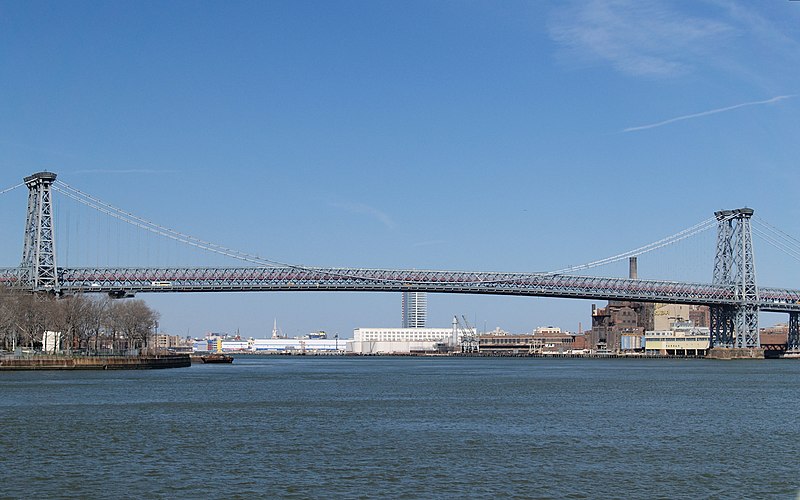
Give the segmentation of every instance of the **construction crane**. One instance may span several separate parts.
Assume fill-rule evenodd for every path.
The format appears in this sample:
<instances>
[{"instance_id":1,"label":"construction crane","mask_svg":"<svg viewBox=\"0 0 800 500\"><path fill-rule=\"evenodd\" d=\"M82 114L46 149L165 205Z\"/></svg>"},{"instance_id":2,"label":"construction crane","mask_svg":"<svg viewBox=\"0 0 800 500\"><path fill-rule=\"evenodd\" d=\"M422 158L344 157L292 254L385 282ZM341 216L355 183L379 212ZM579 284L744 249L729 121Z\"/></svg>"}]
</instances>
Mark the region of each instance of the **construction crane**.
<instances>
[{"instance_id":1,"label":"construction crane","mask_svg":"<svg viewBox=\"0 0 800 500\"><path fill-rule=\"evenodd\" d=\"M479 345L478 341L477 330L471 326L464 315L461 315L461 321L454 315L454 326L461 338L461 353L475 353L479 352Z\"/></svg>"}]
</instances>

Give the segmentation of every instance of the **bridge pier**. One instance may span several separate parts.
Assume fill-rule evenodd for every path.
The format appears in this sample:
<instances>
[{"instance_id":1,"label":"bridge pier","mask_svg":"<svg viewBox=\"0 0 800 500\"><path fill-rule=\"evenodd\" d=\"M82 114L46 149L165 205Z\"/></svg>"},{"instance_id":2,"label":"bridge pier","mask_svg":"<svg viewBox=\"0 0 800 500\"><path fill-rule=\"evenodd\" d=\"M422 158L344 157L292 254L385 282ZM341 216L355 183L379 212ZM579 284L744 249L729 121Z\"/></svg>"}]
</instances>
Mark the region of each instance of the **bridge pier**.
<instances>
[{"instance_id":1,"label":"bridge pier","mask_svg":"<svg viewBox=\"0 0 800 500\"><path fill-rule=\"evenodd\" d=\"M735 325L735 332L736 334L734 347L739 348L760 348L760 334L758 324L758 320L759 310L757 305L753 304L744 304L736 308Z\"/></svg>"},{"instance_id":2,"label":"bridge pier","mask_svg":"<svg viewBox=\"0 0 800 500\"><path fill-rule=\"evenodd\" d=\"M800 312L791 312L789 315L789 325L787 343L787 353L796 353L800 354Z\"/></svg>"},{"instance_id":3,"label":"bridge pier","mask_svg":"<svg viewBox=\"0 0 800 500\"><path fill-rule=\"evenodd\" d=\"M710 307L710 333L711 331L710 343L711 347L726 348L733 348L735 343L734 325L735 323L736 309L732 306L715 305Z\"/></svg>"}]
</instances>

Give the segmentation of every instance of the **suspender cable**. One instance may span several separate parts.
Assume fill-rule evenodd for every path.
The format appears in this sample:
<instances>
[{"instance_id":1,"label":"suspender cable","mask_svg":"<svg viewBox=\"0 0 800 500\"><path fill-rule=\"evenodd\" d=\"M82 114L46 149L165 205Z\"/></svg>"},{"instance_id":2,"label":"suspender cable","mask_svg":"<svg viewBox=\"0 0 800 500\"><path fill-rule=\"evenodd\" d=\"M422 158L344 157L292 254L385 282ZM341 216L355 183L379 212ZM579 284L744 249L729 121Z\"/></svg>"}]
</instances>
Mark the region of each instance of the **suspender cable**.
<instances>
[{"instance_id":1,"label":"suspender cable","mask_svg":"<svg viewBox=\"0 0 800 500\"><path fill-rule=\"evenodd\" d=\"M153 233L203 250L261 266L274 267L284 267L297 270L319 272L332 276L359 279L364 277L330 269L324 269L288 264L239 251L203 240L149 221L111 205L68 185L62 181L56 181L54 188L61 193L95 210L137 227ZM562 274L595 267L623 260L629 257L643 254L675 243L715 226L717 222L717 218L710 218L668 237L630 251L600 260L551 272L540 274L545 275ZM389 282L408 282L405 280L385 277L378 280ZM475 275L476 283L490 283L496 280L485 280L479 275Z\"/></svg>"},{"instance_id":2,"label":"suspender cable","mask_svg":"<svg viewBox=\"0 0 800 500\"><path fill-rule=\"evenodd\" d=\"M649 244L620 254L584 264L573 266L559 270L550 272L549 274L564 274L576 271L588 269L617 262L634 256L638 256L652 251L678 242L716 226L717 222L717 218L710 218L677 233Z\"/></svg>"}]
</instances>

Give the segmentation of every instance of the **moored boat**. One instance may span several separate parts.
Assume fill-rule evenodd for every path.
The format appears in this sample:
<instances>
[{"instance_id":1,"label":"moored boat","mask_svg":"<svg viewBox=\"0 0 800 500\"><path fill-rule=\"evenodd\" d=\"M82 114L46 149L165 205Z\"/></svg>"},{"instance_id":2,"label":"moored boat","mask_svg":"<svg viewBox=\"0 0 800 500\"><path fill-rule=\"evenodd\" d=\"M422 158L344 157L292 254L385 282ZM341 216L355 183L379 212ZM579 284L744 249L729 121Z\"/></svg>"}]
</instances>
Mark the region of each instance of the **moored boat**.
<instances>
[{"instance_id":1,"label":"moored boat","mask_svg":"<svg viewBox=\"0 0 800 500\"><path fill-rule=\"evenodd\" d=\"M233 357L228 355L217 353L205 355L199 356L203 363L233 363Z\"/></svg>"}]
</instances>

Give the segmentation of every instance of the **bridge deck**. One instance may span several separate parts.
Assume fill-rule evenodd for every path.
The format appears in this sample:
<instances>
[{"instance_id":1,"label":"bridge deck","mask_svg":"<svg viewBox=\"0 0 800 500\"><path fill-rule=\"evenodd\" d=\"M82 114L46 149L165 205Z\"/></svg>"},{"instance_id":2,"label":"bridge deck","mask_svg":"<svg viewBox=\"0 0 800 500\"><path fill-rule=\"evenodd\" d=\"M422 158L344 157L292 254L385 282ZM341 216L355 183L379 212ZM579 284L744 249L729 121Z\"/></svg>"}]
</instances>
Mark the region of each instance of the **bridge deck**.
<instances>
[{"instance_id":1,"label":"bridge deck","mask_svg":"<svg viewBox=\"0 0 800 500\"><path fill-rule=\"evenodd\" d=\"M439 293L488 294L672 303L711 305L737 305L741 301L730 286L681 282L580 276L546 273L504 273L448 271L273 267L244 267L240 268L125 268L114 269L94 268L59 269L59 289L63 293L110 293L119 294L216 291L421 291ZM791 312L800 311L800 290L761 288L759 292L759 308L768 311ZM19 281L20 269L0 269L0 282L14 283Z\"/></svg>"}]
</instances>

